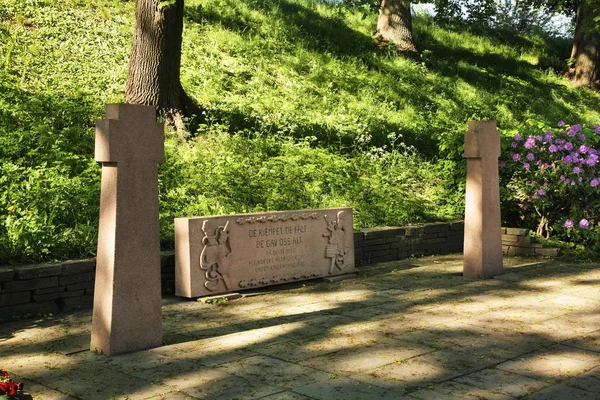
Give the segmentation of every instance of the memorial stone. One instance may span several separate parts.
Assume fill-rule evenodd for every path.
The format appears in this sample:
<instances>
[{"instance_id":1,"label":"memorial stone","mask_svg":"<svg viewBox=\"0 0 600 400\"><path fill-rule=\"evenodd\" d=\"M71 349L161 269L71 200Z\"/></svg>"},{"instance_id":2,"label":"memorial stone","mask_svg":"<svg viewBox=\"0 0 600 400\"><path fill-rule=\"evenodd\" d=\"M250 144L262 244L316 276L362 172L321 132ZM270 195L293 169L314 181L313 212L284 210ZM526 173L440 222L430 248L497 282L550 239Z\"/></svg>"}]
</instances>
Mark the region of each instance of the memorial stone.
<instances>
[{"instance_id":1,"label":"memorial stone","mask_svg":"<svg viewBox=\"0 0 600 400\"><path fill-rule=\"evenodd\" d=\"M496 128L496 121L469 121L468 130L465 134L464 154L467 159L467 169L464 242L463 275L467 277L478 278L490 278L503 273L499 186L498 161L500 154L500 135Z\"/></svg>"},{"instance_id":2,"label":"memorial stone","mask_svg":"<svg viewBox=\"0 0 600 400\"><path fill-rule=\"evenodd\" d=\"M354 271L354 253L352 208L314 210L232 215L213 217L175 218L176 295L191 298L289 282L350 273Z\"/></svg>"},{"instance_id":3,"label":"memorial stone","mask_svg":"<svg viewBox=\"0 0 600 400\"><path fill-rule=\"evenodd\" d=\"M162 342L162 330L158 188L157 164L164 161L164 137L162 124L157 123L155 108L150 106L122 104L112 104L106 106L106 118L96 122L96 139L95 160L102 163L100 214L91 342L91 349L110 355L140 350L159 346Z\"/></svg>"}]
</instances>

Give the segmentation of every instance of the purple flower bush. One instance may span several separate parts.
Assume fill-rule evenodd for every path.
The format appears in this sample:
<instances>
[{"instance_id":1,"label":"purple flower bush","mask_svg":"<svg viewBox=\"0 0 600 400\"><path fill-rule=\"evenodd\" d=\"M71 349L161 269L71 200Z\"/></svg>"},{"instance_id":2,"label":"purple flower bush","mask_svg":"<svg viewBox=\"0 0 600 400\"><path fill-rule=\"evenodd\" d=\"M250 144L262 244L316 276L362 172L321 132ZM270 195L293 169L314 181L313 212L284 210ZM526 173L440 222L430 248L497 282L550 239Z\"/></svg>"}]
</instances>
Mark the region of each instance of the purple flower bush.
<instances>
[{"instance_id":1,"label":"purple flower bush","mask_svg":"<svg viewBox=\"0 0 600 400\"><path fill-rule=\"evenodd\" d=\"M537 236L549 238L551 234L563 240L575 241L588 246L598 246L600 241L600 124L588 129L579 124L569 126L560 120L557 128L539 132L516 134L506 147L500 161L503 201L516 205L520 219L526 224L534 225Z\"/></svg>"}]
</instances>

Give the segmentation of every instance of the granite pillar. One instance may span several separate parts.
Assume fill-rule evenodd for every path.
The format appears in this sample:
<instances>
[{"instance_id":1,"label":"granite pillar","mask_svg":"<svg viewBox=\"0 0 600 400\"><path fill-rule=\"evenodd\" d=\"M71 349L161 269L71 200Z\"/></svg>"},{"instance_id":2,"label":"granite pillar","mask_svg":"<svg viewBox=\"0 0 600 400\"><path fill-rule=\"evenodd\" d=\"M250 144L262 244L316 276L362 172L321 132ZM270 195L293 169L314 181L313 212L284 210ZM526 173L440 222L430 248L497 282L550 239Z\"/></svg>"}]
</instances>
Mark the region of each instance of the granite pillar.
<instances>
[{"instance_id":1,"label":"granite pillar","mask_svg":"<svg viewBox=\"0 0 600 400\"><path fill-rule=\"evenodd\" d=\"M157 123L155 108L150 106L123 104L111 104L106 106L106 118L96 122L95 160L102 163L101 194L97 260L91 340L91 350L111 355L156 347L162 343L162 328L159 219L158 200L158 163L164 162L164 136L162 124Z\"/></svg>"},{"instance_id":2,"label":"granite pillar","mask_svg":"<svg viewBox=\"0 0 600 400\"><path fill-rule=\"evenodd\" d=\"M467 169L464 242L463 275L467 277L478 278L490 278L503 273L501 231L498 160L500 153L500 135L496 128L496 121L469 121L468 130L465 134L465 144L464 155L467 160Z\"/></svg>"}]
</instances>

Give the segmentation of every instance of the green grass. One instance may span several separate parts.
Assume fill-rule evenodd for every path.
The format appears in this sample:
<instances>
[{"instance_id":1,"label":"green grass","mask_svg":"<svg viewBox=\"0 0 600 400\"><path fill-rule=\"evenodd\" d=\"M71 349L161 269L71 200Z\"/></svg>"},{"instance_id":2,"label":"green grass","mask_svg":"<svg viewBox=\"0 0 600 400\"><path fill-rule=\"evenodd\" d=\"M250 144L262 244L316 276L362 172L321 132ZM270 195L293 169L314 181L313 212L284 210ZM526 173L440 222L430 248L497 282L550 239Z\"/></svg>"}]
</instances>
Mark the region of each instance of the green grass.
<instances>
[{"instance_id":1,"label":"green grass","mask_svg":"<svg viewBox=\"0 0 600 400\"><path fill-rule=\"evenodd\" d=\"M186 8L181 82L188 93L206 108L205 122L182 143L172 134L166 138L166 162L160 166L161 237L164 248L172 247L173 218L178 216L340 206L354 207L356 228L462 217L464 178L462 139L468 119L494 119L505 136L533 122L553 126L558 120L591 124L599 122L598 95L586 89L574 89L560 76L571 43L539 34L471 30L466 27L442 27L425 17L415 17L415 36L424 55L419 62L400 58L392 47L376 48L371 38L376 18L313 0L187 0ZM122 102L133 23L134 3L114 0L3 0L0 6L0 263L85 257L95 254L99 195L99 168L93 160L94 120L102 118L105 103Z\"/></svg>"}]
</instances>

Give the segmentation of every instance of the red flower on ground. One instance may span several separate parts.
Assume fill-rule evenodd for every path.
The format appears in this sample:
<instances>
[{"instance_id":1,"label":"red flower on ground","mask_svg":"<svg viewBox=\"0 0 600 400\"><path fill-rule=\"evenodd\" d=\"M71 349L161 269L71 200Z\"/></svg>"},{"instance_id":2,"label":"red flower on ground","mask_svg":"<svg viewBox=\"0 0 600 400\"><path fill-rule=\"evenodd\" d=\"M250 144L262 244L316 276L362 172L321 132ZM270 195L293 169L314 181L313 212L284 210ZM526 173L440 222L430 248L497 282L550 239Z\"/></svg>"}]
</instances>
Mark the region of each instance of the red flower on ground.
<instances>
[{"instance_id":1,"label":"red flower on ground","mask_svg":"<svg viewBox=\"0 0 600 400\"><path fill-rule=\"evenodd\" d=\"M23 383L21 382L17 383L13 382L9 375L6 371L0 369L0 395L6 395L10 396L14 395L18 391L23 389Z\"/></svg>"}]
</instances>

